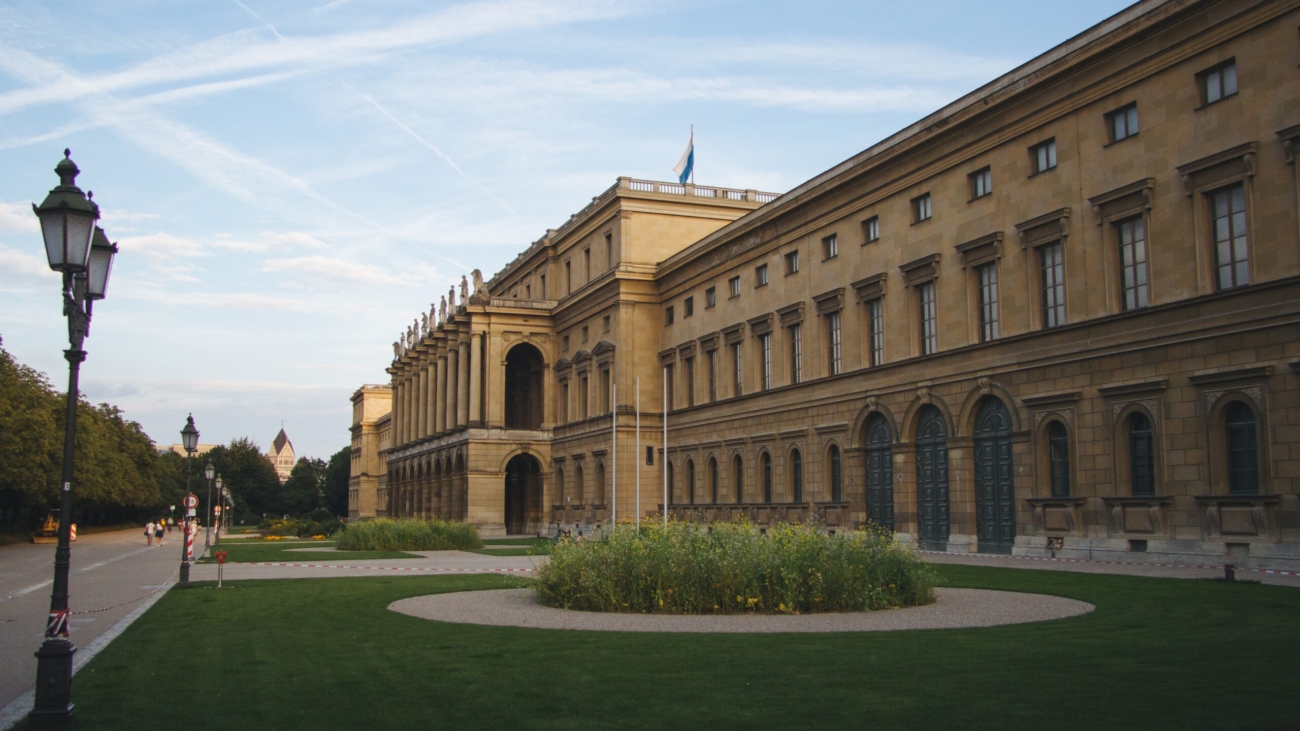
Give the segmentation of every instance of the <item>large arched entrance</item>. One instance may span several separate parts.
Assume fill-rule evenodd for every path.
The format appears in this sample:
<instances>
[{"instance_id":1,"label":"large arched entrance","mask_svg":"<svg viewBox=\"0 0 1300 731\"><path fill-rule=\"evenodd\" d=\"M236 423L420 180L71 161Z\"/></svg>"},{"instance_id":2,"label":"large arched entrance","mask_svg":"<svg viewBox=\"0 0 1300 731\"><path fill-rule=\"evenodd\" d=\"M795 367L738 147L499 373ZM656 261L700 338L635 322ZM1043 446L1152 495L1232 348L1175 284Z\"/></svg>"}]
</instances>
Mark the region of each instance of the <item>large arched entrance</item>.
<instances>
[{"instance_id":1,"label":"large arched entrance","mask_svg":"<svg viewBox=\"0 0 1300 731\"><path fill-rule=\"evenodd\" d=\"M504 516L505 527L508 534L525 534L531 526L536 526L540 521L541 485L541 466L537 459L530 455L522 454L516 456L509 461L506 468Z\"/></svg>"},{"instance_id":2,"label":"large arched entrance","mask_svg":"<svg viewBox=\"0 0 1300 731\"><path fill-rule=\"evenodd\" d=\"M1011 553L1015 536L1015 514L1011 438L1011 417L1001 399L990 396L981 401L976 417L974 449L975 465L975 480L978 550L983 553Z\"/></svg>"},{"instance_id":3,"label":"large arched entrance","mask_svg":"<svg viewBox=\"0 0 1300 731\"><path fill-rule=\"evenodd\" d=\"M865 439L866 497L868 516L872 523L893 532L894 527L892 456L893 435L889 423L883 415L874 412L868 420Z\"/></svg>"},{"instance_id":4,"label":"large arched entrance","mask_svg":"<svg viewBox=\"0 0 1300 731\"><path fill-rule=\"evenodd\" d=\"M933 406L927 406L920 415L916 434L918 543L923 550L945 551L950 530L949 509L948 458L946 444L947 430L943 414Z\"/></svg>"},{"instance_id":5,"label":"large arched entrance","mask_svg":"<svg viewBox=\"0 0 1300 731\"><path fill-rule=\"evenodd\" d=\"M544 361L541 353L534 345L521 343L512 348L507 355L505 379L505 427L520 429L540 429L543 419L543 381Z\"/></svg>"}]
</instances>

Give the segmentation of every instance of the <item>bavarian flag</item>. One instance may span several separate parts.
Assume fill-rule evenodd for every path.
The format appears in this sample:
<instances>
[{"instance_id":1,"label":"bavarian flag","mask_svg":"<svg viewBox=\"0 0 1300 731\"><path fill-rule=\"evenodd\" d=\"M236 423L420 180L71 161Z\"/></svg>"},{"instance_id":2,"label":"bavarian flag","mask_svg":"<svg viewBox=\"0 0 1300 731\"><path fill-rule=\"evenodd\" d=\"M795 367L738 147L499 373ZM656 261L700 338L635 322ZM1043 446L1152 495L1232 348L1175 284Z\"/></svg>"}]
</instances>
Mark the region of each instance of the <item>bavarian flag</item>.
<instances>
[{"instance_id":1,"label":"bavarian flag","mask_svg":"<svg viewBox=\"0 0 1300 731\"><path fill-rule=\"evenodd\" d=\"M672 170L678 175L679 183L685 184L692 179L694 158L693 127L692 127L690 141L679 162Z\"/></svg>"}]
</instances>

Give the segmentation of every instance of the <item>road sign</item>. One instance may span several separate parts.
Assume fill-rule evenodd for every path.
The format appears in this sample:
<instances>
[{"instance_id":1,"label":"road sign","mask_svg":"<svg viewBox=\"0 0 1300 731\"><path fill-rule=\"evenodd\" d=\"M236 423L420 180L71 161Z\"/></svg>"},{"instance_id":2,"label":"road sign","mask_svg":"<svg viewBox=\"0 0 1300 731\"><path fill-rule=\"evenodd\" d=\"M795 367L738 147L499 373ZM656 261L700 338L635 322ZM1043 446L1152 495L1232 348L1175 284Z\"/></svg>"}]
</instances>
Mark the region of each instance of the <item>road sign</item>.
<instances>
[{"instance_id":1,"label":"road sign","mask_svg":"<svg viewBox=\"0 0 1300 731\"><path fill-rule=\"evenodd\" d=\"M222 507L218 505L213 508L215 514L220 515L222 511Z\"/></svg>"},{"instance_id":2,"label":"road sign","mask_svg":"<svg viewBox=\"0 0 1300 731\"><path fill-rule=\"evenodd\" d=\"M188 508L186 514L189 517L195 517L196 515L196 509L194 508Z\"/></svg>"},{"instance_id":3,"label":"road sign","mask_svg":"<svg viewBox=\"0 0 1300 731\"><path fill-rule=\"evenodd\" d=\"M198 504L198 500L197 496L193 494L190 494L185 497L183 502L184 506L188 509L192 509L196 508Z\"/></svg>"}]
</instances>

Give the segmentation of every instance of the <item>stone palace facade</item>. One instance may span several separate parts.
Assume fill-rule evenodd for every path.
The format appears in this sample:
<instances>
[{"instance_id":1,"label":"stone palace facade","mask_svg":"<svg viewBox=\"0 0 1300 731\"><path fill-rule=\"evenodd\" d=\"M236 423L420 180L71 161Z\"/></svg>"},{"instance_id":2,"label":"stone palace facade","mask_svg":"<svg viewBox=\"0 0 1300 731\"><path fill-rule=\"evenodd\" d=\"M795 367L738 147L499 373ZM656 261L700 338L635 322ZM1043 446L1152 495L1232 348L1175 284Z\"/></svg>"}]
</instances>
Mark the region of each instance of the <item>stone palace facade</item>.
<instances>
[{"instance_id":1,"label":"stone palace facade","mask_svg":"<svg viewBox=\"0 0 1300 731\"><path fill-rule=\"evenodd\" d=\"M533 533L661 514L666 477L670 513L687 520L820 521L832 530L873 523L927 549L1300 567L1300 189L1295 152L1300 129L1300 3L1294 1L1148 0L1137 4L784 194L622 179L498 272L404 335L391 366L391 440L384 454L387 484L375 493L376 515L444 516L476 523L487 533Z\"/></svg>"}]
</instances>

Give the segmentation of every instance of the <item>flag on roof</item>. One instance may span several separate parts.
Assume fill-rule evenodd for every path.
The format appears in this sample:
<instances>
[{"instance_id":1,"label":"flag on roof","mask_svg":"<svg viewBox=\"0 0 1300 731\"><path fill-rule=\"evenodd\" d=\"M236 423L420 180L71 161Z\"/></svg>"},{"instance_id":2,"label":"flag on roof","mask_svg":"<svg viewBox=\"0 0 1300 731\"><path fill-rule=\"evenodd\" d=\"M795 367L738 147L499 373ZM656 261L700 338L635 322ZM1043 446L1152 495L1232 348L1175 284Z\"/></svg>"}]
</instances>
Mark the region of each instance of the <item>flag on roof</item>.
<instances>
[{"instance_id":1,"label":"flag on roof","mask_svg":"<svg viewBox=\"0 0 1300 731\"><path fill-rule=\"evenodd\" d=\"M693 126L692 126L690 141L679 162L672 170L678 175L679 183L686 184L688 180L692 180L694 159Z\"/></svg>"}]
</instances>

